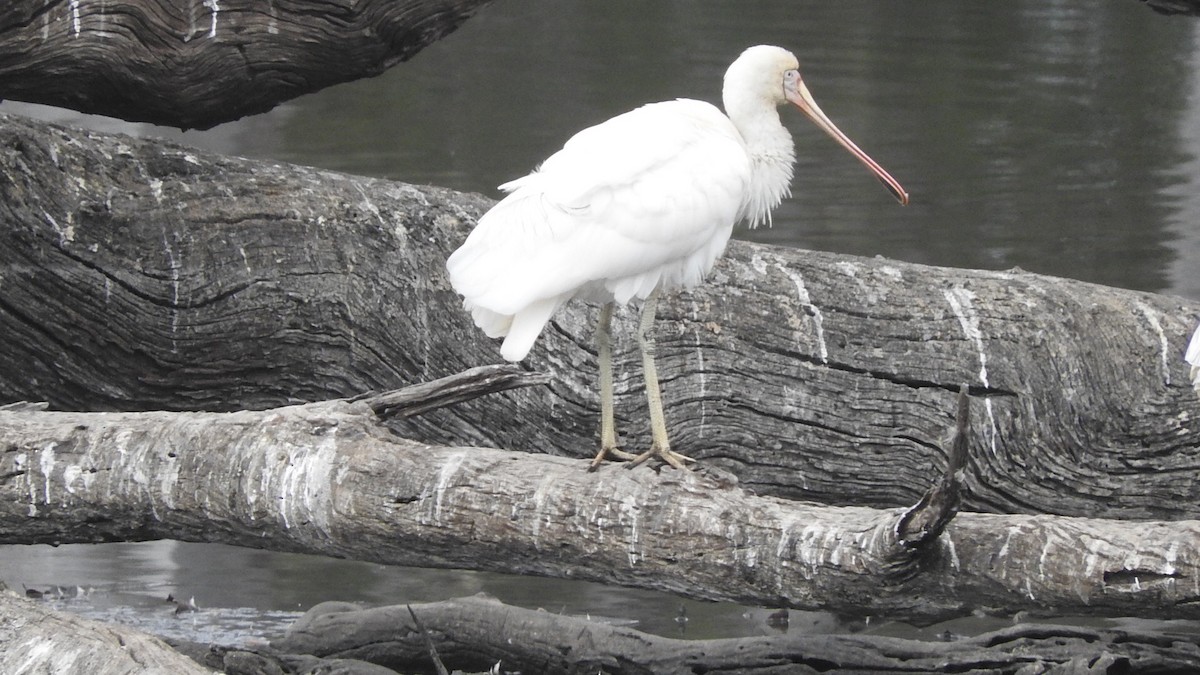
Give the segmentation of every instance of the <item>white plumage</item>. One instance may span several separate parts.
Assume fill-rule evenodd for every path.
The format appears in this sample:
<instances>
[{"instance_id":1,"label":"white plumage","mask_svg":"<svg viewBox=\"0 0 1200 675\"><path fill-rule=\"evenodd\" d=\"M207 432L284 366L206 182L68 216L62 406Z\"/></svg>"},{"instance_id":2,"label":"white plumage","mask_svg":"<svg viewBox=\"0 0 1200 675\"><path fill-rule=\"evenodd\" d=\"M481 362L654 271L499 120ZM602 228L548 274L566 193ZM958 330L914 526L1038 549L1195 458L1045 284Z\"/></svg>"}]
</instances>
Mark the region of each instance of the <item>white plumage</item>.
<instances>
[{"instance_id":1,"label":"white plumage","mask_svg":"<svg viewBox=\"0 0 1200 675\"><path fill-rule=\"evenodd\" d=\"M703 280L725 248L735 223L747 218L753 226L770 220L770 212L788 193L794 159L793 140L778 118L777 106L791 101L871 168L903 203L908 199L900 185L836 129L813 102L798 74L796 57L779 47L758 46L748 49L728 68L722 94L728 116L709 103L683 99L647 105L579 132L531 174L500 186L509 194L481 218L467 240L448 260L449 279L480 328L490 337L505 337L500 354L511 362L523 359L556 309L572 298L622 305L635 298L648 299L643 324L652 322L656 290L694 287ZM645 360L653 422L657 395L652 357ZM655 428L655 453L668 460L665 431ZM601 445L615 444L615 434L604 428ZM602 315L601 332L607 332L607 310ZM609 364L602 359L602 383ZM602 407L612 405L602 393Z\"/></svg>"},{"instance_id":2,"label":"white plumage","mask_svg":"<svg viewBox=\"0 0 1200 675\"><path fill-rule=\"evenodd\" d=\"M1200 394L1200 327L1197 327L1189 341L1188 345L1185 352L1185 360L1190 365L1189 374L1194 388Z\"/></svg>"},{"instance_id":3,"label":"white plumage","mask_svg":"<svg viewBox=\"0 0 1200 675\"><path fill-rule=\"evenodd\" d=\"M493 337L507 335L501 354L514 362L525 357L545 322L560 304L574 297L625 304L634 297L645 298L661 282L666 288L694 287L712 267L745 209L744 198L751 180L751 167L737 130L717 108L704 102L680 100L644 106L578 133L531 174L500 187L511 193L480 219L476 229L448 261L451 282L486 333Z\"/></svg>"}]
</instances>

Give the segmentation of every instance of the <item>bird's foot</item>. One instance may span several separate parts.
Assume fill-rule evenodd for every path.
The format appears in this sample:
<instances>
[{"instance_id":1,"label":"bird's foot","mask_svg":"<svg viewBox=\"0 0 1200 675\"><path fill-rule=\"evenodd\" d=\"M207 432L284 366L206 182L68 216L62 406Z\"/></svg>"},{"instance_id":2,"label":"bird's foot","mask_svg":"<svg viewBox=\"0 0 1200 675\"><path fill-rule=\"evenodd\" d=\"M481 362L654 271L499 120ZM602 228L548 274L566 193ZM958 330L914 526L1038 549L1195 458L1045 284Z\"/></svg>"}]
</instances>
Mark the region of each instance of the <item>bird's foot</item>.
<instances>
[{"instance_id":1,"label":"bird's foot","mask_svg":"<svg viewBox=\"0 0 1200 675\"><path fill-rule=\"evenodd\" d=\"M651 449L633 458L628 465L630 469L648 460L656 457L675 468L684 471L690 471L690 468L683 462L696 462L693 458L687 456L673 451L667 446L662 446L654 444Z\"/></svg>"},{"instance_id":2,"label":"bird's foot","mask_svg":"<svg viewBox=\"0 0 1200 675\"><path fill-rule=\"evenodd\" d=\"M594 471L603 463L605 459L609 458L627 461L636 459L637 455L621 450L615 446L602 446L600 450L592 461L587 471Z\"/></svg>"}]
</instances>

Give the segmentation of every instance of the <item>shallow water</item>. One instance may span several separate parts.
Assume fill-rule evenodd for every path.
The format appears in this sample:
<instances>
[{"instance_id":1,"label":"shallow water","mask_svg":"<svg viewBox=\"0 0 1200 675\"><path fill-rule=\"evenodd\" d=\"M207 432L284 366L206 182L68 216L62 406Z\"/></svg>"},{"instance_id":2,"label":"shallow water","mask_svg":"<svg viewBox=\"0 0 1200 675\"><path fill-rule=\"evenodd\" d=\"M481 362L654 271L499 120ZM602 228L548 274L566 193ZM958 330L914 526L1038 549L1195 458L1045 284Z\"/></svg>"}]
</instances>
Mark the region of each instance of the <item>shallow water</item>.
<instances>
[{"instance_id":1,"label":"shallow water","mask_svg":"<svg viewBox=\"0 0 1200 675\"><path fill-rule=\"evenodd\" d=\"M856 162L793 111L783 112L800 154L793 196L778 210L773 229L739 230L734 236L795 246L951 266L996 269L1013 267L1130 288L1200 297L1200 58L1195 20L1157 16L1137 2L1016 0L1003 3L965 3L948 0L825 3L776 0L755 3L511 0L488 7L456 33L378 78L345 84L287 103L274 111L204 132L179 132L12 103L2 109L143 136L167 136L202 148L497 195L494 186L528 171L576 130L648 101L684 96L717 101L722 70L745 45L777 43L797 52L807 84L826 113L910 190L912 205L901 209ZM415 570L208 545L159 543L0 549L0 579L12 586L94 588L84 596L49 600L78 611L203 640L231 642L276 630L305 608L331 598L374 604L430 600L485 591L515 604L619 620L659 634L701 638L768 633L765 610L682 600L669 596L572 582L453 571ZM829 615L793 613L792 631L877 629L834 621ZM177 615L163 598L194 598L203 611ZM690 620L677 622L681 603Z\"/></svg>"}]
</instances>

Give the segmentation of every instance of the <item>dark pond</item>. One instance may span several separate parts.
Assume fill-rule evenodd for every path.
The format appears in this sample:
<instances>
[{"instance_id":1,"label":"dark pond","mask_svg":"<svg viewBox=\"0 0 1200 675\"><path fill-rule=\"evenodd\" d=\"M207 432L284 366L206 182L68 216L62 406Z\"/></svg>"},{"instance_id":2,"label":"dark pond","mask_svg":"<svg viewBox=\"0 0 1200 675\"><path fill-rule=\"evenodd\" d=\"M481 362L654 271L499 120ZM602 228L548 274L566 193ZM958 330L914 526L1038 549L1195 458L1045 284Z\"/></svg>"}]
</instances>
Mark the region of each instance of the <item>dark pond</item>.
<instances>
[{"instance_id":1,"label":"dark pond","mask_svg":"<svg viewBox=\"0 0 1200 675\"><path fill-rule=\"evenodd\" d=\"M492 194L497 184L527 172L576 130L648 101L684 96L718 101L721 73L743 47L760 42L787 46L799 56L806 81L825 112L908 188L913 204L902 209L848 156L797 114L783 114L797 139L799 159L793 197L777 211L774 229L736 232L739 238L948 266L997 269L1014 267L1112 285L1200 298L1200 63L1195 20L1157 16L1135 0L964 2L958 0L698 2L506 0L484 10L453 35L379 78L338 86L287 104L270 113L205 132L181 133L9 102L2 109L137 135L166 136L208 149ZM1 548L0 578L11 586L93 588L87 596L54 600L81 611L206 640L227 641L287 622L296 612L325 599L386 603L439 599L484 590L515 604L633 621L656 633L680 635L679 606L687 605L687 637L736 636L764 632L766 610L699 603L653 594L571 582L452 571L413 570L207 545L161 542L128 545ZM792 630L845 630L823 614L793 615ZM168 593L195 600L205 610L177 616L162 600Z\"/></svg>"}]
</instances>

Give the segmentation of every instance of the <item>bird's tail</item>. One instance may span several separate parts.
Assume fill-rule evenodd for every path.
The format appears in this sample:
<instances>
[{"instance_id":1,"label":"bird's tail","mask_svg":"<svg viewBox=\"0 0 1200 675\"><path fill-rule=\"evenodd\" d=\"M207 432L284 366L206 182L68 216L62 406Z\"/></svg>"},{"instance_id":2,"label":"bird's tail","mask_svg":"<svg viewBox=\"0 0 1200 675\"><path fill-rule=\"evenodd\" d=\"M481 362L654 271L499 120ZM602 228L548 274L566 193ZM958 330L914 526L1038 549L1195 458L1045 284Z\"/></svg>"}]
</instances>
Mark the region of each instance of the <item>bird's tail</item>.
<instances>
[{"instance_id":1,"label":"bird's tail","mask_svg":"<svg viewBox=\"0 0 1200 675\"><path fill-rule=\"evenodd\" d=\"M506 337L501 348L501 355L508 361L520 361L527 355L543 328L555 311L562 304L563 299L557 296L551 298L535 301L512 316Z\"/></svg>"}]
</instances>

